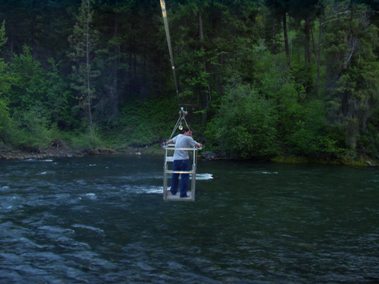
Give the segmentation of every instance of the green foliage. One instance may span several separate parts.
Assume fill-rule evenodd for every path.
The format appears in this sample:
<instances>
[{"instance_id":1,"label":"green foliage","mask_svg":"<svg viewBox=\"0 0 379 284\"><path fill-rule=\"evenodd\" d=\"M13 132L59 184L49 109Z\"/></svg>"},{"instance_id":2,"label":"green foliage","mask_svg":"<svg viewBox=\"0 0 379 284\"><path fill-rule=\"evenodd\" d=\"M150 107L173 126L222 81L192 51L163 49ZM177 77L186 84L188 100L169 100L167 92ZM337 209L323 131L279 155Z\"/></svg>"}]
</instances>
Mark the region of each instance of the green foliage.
<instances>
[{"instance_id":1,"label":"green foliage","mask_svg":"<svg viewBox=\"0 0 379 284\"><path fill-rule=\"evenodd\" d=\"M12 127L12 123L6 102L4 100L0 99L0 141L6 143L12 142L12 137L11 131Z\"/></svg>"},{"instance_id":2,"label":"green foliage","mask_svg":"<svg viewBox=\"0 0 379 284\"><path fill-rule=\"evenodd\" d=\"M35 149L49 145L55 130L55 125L70 121L70 111L68 103L68 98L69 94L55 63L51 61L48 69L46 71L38 61L33 58L30 48L25 46L22 53L13 57L9 65L0 61L0 76L3 80L0 90L7 102L3 100L1 105L2 113L1 117L2 125L1 135L3 140L20 147Z\"/></svg>"},{"instance_id":3,"label":"green foliage","mask_svg":"<svg viewBox=\"0 0 379 284\"><path fill-rule=\"evenodd\" d=\"M3 21L0 27L0 51L1 51L7 40L5 30L5 21Z\"/></svg>"},{"instance_id":4,"label":"green foliage","mask_svg":"<svg viewBox=\"0 0 379 284\"><path fill-rule=\"evenodd\" d=\"M190 105L190 123L193 129L206 129L207 149L213 148L237 158L284 156L299 156L312 159L344 158L350 160L362 154L377 158L379 150L378 134L379 100L379 41L377 15L367 6L357 3L365 1L308 0L227 1L219 0L175 1L168 3L170 28L180 92L179 98L174 97L172 77L158 2L150 1L118 1L68 0L66 1L4 1L0 5L0 36L0 140L5 143L36 149L49 145L51 139L65 139L75 148L117 147L151 145L167 138L177 118L177 102ZM5 22L10 35L6 35Z\"/></svg>"},{"instance_id":5,"label":"green foliage","mask_svg":"<svg viewBox=\"0 0 379 284\"><path fill-rule=\"evenodd\" d=\"M120 143L125 145L138 146L148 145L161 142L168 139L172 128L174 127L177 117L178 109L174 99L155 99L143 102L136 102L132 105L127 106L122 110L117 129L122 128L121 134L117 135Z\"/></svg>"},{"instance_id":6,"label":"green foliage","mask_svg":"<svg viewBox=\"0 0 379 284\"><path fill-rule=\"evenodd\" d=\"M14 78L9 72L8 65L6 64L2 58L0 58L0 98L6 96L11 88L12 82L13 80L14 82Z\"/></svg>"},{"instance_id":7,"label":"green foliage","mask_svg":"<svg viewBox=\"0 0 379 284\"><path fill-rule=\"evenodd\" d=\"M332 66L328 64L329 74L335 74L335 87L332 92L334 96L330 98L330 105L335 106L332 110L335 114L333 123L338 124L343 126L345 134L345 145L352 153L356 152L357 143L361 135L367 130L367 123L378 104L379 100L378 89L379 91L379 67L377 51L379 47L378 28L367 21L367 7L362 5L354 4L347 1L342 1L335 5L333 9L349 9L342 16L334 20L332 24L326 25L326 35L327 47L325 51L326 58L337 64ZM331 14L336 12L336 10L326 11Z\"/></svg>"},{"instance_id":8,"label":"green foliage","mask_svg":"<svg viewBox=\"0 0 379 284\"><path fill-rule=\"evenodd\" d=\"M294 121L294 129L292 133L289 133L288 146L295 154L300 155L314 157L330 157L339 154L343 150L338 147L338 137L335 136L335 129L331 129L327 125L325 107L321 101L315 100L308 103L302 108L301 113L297 120Z\"/></svg>"},{"instance_id":9,"label":"green foliage","mask_svg":"<svg viewBox=\"0 0 379 284\"><path fill-rule=\"evenodd\" d=\"M276 125L277 121L277 115L273 103L265 98L260 96L250 86L241 86L230 90L223 99L218 113L208 126L207 135L210 143L217 149L224 151L228 154L245 158L260 157L268 157L276 154L278 150Z\"/></svg>"},{"instance_id":10,"label":"green foliage","mask_svg":"<svg viewBox=\"0 0 379 284\"><path fill-rule=\"evenodd\" d=\"M185 103L196 106L204 118L212 107L211 102L218 102L223 94L224 84L242 76L246 78L245 74L240 74L246 69L251 68L249 52L253 43L257 39L258 30L260 26L256 20L260 5L251 1L236 1L228 4L223 1L189 1L184 5L177 5L171 12L173 38L179 77L179 84L181 88L181 94L180 103Z\"/></svg>"},{"instance_id":11,"label":"green foliage","mask_svg":"<svg viewBox=\"0 0 379 284\"><path fill-rule=\"evenodd\" d=\"M14 57L9 67L10 71L9 71L13 78L12 87L8 95L9 103L13 110L27 110L32 106L40 104L46 100L47 87L47 83L43 69L40 63L33 58L29 47L24 46L23 53Z\"/></svg>"},{"instance_id":12,"label":"green foliage","mask_svg":"<svg viewBox=\"0 0 379 284\"><path fill-rule=\"evenodd\" d=\"M0 98L9 91L11 85L12 77L9 73L8 66L4 60L0 56ZM4 20L2 24L0 27L0 52L1 52L4 46L7 41L5 30L5 22Z\"/></svg>"},{"instance_id":13,"label":"green foliage","mask_svg":"<svg viewBox=\"0 0 379 284\"><path fill-rule=\"evenodd\" d=\"M92 128L85 132L75 132L68 136L66 136L66 138L74 149L80 149L78 150L89 149L102 148L106 146L106 144L101 136L100 131L95 127Z\"/></svg>"},{"instance_id":14,"label":"green foliage","mask_svg":"<svg viewBox=\"0 0 379 284\"><path fill-rule=\"evenodd\" d=\"M378 159L379 159L379 107L377 107L374 111L368 122L368 124L367 128L363 133L358 141L358 148L361 152L370 157L374 157Z\"/></svg>"},{"instance_id":15,"label":"green foliage","mask_svg":"<svg viewBox=\"0 0 379 284\"><path fill-rule=\"evenodd\" d=\"M9 112L8 104L4 96L9 91L10 87L11 77L8 73L8 66L1 57L0 59L0 142L7 143L12 142L12 121ZM5 31L5 23L4 20L0 28L0 52L7 41Z\"/></svg>"},{"instance_id":16,"label":"green foliage","mask_svg":"<svg viewBox=\"0 0 379 284\"><path fill-rule=\"evenodd\" d=\"M38 149L42 148L47 147L53 138L54 130L50 126L48 120L39 107L32 107L27 110L18 112L17 111L14 115L16 130L14 131L15 141L14 143L19 147L26 149Z\"/></svg>"},{"instance_id":17,"label":"green foliage","mask_svg":"<svg viewBox=\"0 0 379 284\"><path fill-rule=\"evenodd\" d=\"M6 97L8 98L12 112L19 112L27 111L32 108L39 108L42 113L50 124L57 124L63 126L70 123L71 115L69 105L69 100L70 94L68 90L67 85L58 70L57 66L53 60L49 60L48 68L44 69L39 62L32 57L31 51L28 47L24 47L23 53L14 57L9 66L9 70L7 73L9 77Z\"/></svg>"},{"instance_id":18,"label":"green foliage","mask_svg":"<svg viewBox=\"0 0 379 284\"><path fill-rule=\"evenodd\" d=\"M72 67L71 82L71 86L74 91L76 91L76 96L80 106L87 115L88 125L91 129L93 126L93 113L92 106L96 91L94 83L94 79L100 75L99 71L95 69L93 61L95 54L95 50L98 39L97 31L93 27L93 19L92 0L82 0L78 15L77 15L76 20L77 20L72 33L69 38L70 46L70 52L67 54L73 63Z\"/></svg>"},{"instance_id":19,"label":"green foliage","mask_svg":"<svg viewBox=\"0 0 379 284\"><path fill-rule=\"evenodd\" d=\"M71 111L72 95L69 88L67 83L59 70L59 66L52 58L48 62L48 67L45 71L45 80L46 88L45 99L43 102L44 107L47 111L48 118L50 123L57 125L60 129L64 130L72 128L75 123L74 118Z\"/></svg>"}]
</instances>

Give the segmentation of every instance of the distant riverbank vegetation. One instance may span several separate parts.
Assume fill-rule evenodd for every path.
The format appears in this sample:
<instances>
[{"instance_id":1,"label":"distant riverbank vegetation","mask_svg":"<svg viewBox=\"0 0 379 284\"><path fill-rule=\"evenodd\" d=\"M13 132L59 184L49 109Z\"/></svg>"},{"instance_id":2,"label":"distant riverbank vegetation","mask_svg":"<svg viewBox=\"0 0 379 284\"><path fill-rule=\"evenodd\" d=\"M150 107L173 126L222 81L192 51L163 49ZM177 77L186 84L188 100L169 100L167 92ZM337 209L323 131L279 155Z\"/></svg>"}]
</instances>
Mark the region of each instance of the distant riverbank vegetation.
<instances>
[{"instance_id":1,"label":"distant riverbank vegetation","mask_svg":"<svg viewBox=\"0 0 379 284\"><path fill-rule=\"evenodd\" d=\"M177 118L179 107L183 106L189 111L188 120L197 139L205 143L207 149L220 156L243 159L270 159L283 160L287 157L299 157L311 160L336 161L358 161L364 159L379 160L379 5L377 1L289 0L234 1L206 0L199 1L179 0L166 1L179 89L179 96L175 91L159 4L159 0L102 0L0 1L0 149L18 149L28 151L40 151L61 143L72 149L147 147L157 145L169 136Z\"/></svg>"}]
</instances>

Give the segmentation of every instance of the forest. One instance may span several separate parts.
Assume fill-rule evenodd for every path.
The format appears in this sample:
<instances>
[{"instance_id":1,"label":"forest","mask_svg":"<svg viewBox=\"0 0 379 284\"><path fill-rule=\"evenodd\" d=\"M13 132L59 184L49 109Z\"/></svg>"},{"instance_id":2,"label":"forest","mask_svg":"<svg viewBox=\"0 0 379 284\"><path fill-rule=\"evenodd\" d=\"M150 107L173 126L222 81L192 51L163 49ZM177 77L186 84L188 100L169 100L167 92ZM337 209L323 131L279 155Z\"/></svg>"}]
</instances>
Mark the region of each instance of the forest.
<instances>
[{"instance_id":1,"label":"forest","mask_svg":"<svg viewBox=\"0 0 379 284\"><path fill-rule=\"evenodd\" d=\"M188 121L194 131L194 137L219 157L241 159L262 159L283 160L295 157L321 161L356 161L379 158L379 1L327 0L167 0L166 4L178 89L176 93L159 0L22 0L16 1L0 0L0 148L40 152L59 142L73 149L108 148L118 150L130 147L156 147L169 136L182 106L189 112Z\"/></svg>"}]
</instances>

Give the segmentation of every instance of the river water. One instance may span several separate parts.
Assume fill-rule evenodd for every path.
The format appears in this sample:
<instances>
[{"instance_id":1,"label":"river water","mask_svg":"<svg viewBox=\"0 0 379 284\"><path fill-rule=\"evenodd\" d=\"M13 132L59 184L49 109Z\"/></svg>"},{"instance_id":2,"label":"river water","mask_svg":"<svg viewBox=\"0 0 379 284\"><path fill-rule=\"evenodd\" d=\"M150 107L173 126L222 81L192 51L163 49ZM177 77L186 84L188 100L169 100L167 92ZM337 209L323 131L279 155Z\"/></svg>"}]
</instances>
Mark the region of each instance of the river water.
<instances>
[{"instance_id":1,"label":"river water","mask_svg":"<svg viewBox=\"0 0 379 284\"><path fill-rule=\"evenodd\" d=\"M373 283L379 281L379 169L362 169L328 166L297 166L225 161L201 161L198 166L197 202L163 202L162 197L162 174L163 160L151 157L112 156L46 160L0 161L0 283L311 283Z\"/></svg>"}]
</instances>

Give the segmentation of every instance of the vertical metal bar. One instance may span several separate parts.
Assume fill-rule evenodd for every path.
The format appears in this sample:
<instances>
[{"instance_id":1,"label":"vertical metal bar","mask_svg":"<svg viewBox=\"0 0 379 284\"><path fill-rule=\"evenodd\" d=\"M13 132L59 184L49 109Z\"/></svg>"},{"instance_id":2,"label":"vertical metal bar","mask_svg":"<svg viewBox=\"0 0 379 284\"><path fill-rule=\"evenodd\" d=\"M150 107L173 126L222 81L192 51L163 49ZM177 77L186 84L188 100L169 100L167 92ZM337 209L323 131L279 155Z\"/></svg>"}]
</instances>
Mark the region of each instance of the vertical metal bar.
<instances>
[{"instance_id":1,"label":"vertical metal bar","mask_svg":"<svg viewBox=\"0 0 379 284\"><path fill-rule=\"evenodd\" d=\"M192 171L191 188L191 200L194 201L195 201L196 187L196 149L194 149L193 152L193 158Z\"/></svg>"},{"instance_id":2,"label":"vertical metal bar","mask_svg":"<svg viewBox=\"0 0 379 284\"><path fill-rule=\"evenodd\" d=\"M163 182L163 199L166 200L167 198L167 156L168 152L166 147L165 149L165 154L164 165Z\"/></svg>"}]
</instances>

